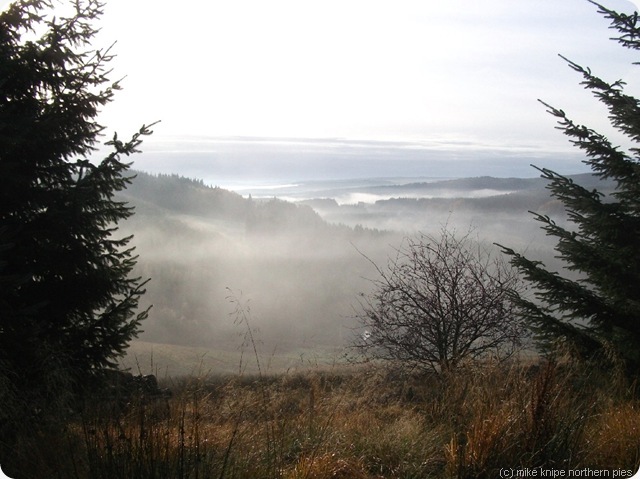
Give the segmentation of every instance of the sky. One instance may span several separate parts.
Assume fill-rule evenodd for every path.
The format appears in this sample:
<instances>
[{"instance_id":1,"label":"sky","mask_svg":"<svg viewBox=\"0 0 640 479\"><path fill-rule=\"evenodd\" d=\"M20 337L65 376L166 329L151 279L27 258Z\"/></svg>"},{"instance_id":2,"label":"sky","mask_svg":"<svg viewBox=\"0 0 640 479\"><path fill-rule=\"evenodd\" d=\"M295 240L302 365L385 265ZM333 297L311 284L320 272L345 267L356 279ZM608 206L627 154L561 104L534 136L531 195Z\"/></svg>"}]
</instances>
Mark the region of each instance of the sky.
<instances>
[{"instance_id":1,"label":"sky","mask_svg":"<svg viewBox=\"0 0 640 479\"><path fill-rule=\"evenodd\" d=\"M304 139L338 139L342 142L399 142L410 148L437 148L467 152L472 149L549 154L574 152L538 99L565 110L577 121L607 132L606 112L579 84L580 78L557 54L589 67L606 80L626 79L632 92L640 85L639 67L630 64L638 58L609 39L608 23L587 0L405 0L383 1L361 0L226 0L183 0L176 2L153 0L107 0L95 46L107 46L116 41L113 78L125 77L114 102L106 107L99 121L123 135L138 129L141 124L161 120L145 147L152 152L204 152L216 146L218 139L233 137ZM602 0L606 7L630 13L638 7L626 0Z\"/></svg>"}]
</instances>

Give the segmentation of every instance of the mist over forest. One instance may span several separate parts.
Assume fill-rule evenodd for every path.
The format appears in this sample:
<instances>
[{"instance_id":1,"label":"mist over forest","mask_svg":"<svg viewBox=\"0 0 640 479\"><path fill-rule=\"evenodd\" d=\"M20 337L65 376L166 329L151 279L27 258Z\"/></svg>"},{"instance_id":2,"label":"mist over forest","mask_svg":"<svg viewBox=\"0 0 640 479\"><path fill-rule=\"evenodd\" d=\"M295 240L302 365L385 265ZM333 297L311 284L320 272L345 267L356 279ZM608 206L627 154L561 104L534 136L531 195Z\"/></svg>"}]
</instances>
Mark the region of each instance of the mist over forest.
<instances>
[{"instance_id":1,"label":"mist over forest","mask_svg":"<svg viewBox=\"0 0 640 479\"><path fill-rule=\"evenodd\" d=\"M218 187L207 186L202 180L140 172L120 198L135 207L135 215L121 227L121 234L133 234L139 260L136 274L150 279L143 305L154 305L139 338L142 342L234 351L240 347L248 326L234 315L234 300L246 307L250 326L266 352L295 354L310 350L338 350L346 345L355 333L354 310L358 305L358 295L370 291L376 272L371 260L381 267L406 236L421 232L435 235L444 225L463 234L471 228L473 237L489 245L496 242L521 250L548 263L555 261L551 245L528 211L546 214L563 221L562 205L550 198L543 179L496 178L484 177L423 182L371 180L366 182L336 182L332 188L302 190L298 184L297 197L286 201L275 197L244 195ZM579 181L588 187L596 180L587 175L580 175Z\"/></svg>"},{"instance_id":2,"label":"mist over forest","mask_svg":"<svg viewBox=\"0 0 640 479\"><path fill-rule=\"evenodd\" d=\"M153 304L152 315L144 325L141 339L147 341L216 348L237 348L243 328L234 324L233 309L229 296L233 295L251 308L251 325L259 330L260 339L283 350L304 346L340 345L349 333L345 326L356 291L366 288L367 282L361 278L371 274L370 264L357 252L356 244L374 256L380 256L387 245L396 242L398 234L333 224L324 221L311 207L278 200L252 200L223 189L207 187L201 182L175 176L155 176L140 173L127 191L125 199L136 208L136 214L122 230L135 235L135 244L139 255L138 274L152 278L144 301Z\"/></svg>"}]
</instances>

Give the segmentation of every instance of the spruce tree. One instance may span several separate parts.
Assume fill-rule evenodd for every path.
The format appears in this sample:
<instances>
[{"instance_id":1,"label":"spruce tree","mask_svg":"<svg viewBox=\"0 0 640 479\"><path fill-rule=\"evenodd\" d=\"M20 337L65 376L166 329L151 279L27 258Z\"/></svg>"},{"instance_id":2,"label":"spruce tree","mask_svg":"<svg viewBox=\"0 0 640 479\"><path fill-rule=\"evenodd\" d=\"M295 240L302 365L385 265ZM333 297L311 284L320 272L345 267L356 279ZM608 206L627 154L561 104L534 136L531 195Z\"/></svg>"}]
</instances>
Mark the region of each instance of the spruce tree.
<instances>
[{"instance_id":1,"label":"spruce tree","mask_svg":"<svg viewBox=\"0 0 640 479\"><path fill-rule=\"evenodd\" d=\"M561 344L581 358L622 360L631 376L640 373L640 147L633 146L627 150L615 145L605 136L583 125L576 124L562 110L543 103L558 120L559 127L575 146L585 153L585 162L600 180L614 182L615 190L609 195L582 187L571 179L545 168L538 169L547 181L551 195L563 203L567 216L566 227L545 215L533 213L548 235L557 238L556 251L568 271L563 274L549 270L541 262L531 260L509 248L503 248L511 257L512 262L535 290L535 297L518 296L521 313L527 319L542 347L548 349ZM626 93L624 81L608 82L594 75L591 70L565 59L570 67L582 76L582 85L608 108L610 124L634 145L640 144L640 105L638 100ZM637 24L638 14L626 15L611 10L591 1L611 23L611 28L617 31L617 41L626 48L640 51L640 28Z\"/></svg>"},{"instance_id":2,"label":"spruce tree","mask_svg":"<svg viewBox=\"0 0 640 479\"><path fill-rule=\"evenodd\" d=\"M44 0L22 0L14 3L0 14L0 286L0 392L3 398L16 399L31 410L43 408L73 392L97 371L113 365L137 332L148 311L138 311L138 302L144 291L144 281L131 275L136 259L128 237L119 236L116 224L132 215L132 209L113 197L131 181L124 158L136 152L143 136L151 132L145 126L126 143L115 137L108 143L111 153L102 159L94 160L103 128L96 119L101 107L110 102L119 85L110 81L107 67L113 56L109 50L94 50L90 43L98 30L92 25L102 13L102 5L96 0L69 1L70 15L58 18L53 16L51 3Z\"/></svg>"}]
</instances>

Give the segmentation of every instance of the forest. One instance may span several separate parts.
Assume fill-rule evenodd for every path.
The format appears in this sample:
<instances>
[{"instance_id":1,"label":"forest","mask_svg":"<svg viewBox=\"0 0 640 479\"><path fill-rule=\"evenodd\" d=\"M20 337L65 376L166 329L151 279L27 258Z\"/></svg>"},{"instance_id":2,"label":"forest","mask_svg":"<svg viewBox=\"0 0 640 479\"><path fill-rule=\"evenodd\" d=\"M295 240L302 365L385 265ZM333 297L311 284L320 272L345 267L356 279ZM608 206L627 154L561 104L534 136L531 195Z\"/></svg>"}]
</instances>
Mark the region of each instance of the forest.
<instances>
[{"instance_id":1,"label":"forest","mask_svg":"<svg viewBox=\"0 0 640 479\"><path fill-rule=\"evenodd\" d=\"M139 172L124 198L136 208L136 215L122 231L134 233L134 243L140 256L136 274L152 278L144 301L153 304L154 317L146 323L141 339L152 342L215 348L238 348L237 329L230 315L232 308L227 298L236 295L251 303L254 327L259 329L262 340L284 351L302 347L342 347L349 335L348 318L354 294L366 285L367 262L362 260L355 243L371 245L370 254L380 254L396 233L332 224L325 221L309 206L292 204L278 199L254 200L220 188L205 186L197 181L173 176L153 176Z\"/></svg>"},{"instance_id":2,"label":"forest","mask_svg":"<svg viewBox=\"0 0 640 479\"><path fill-rule=\"evenodd\" d=\"M136 274L151 279L143 303L153 305L151 317L145 322L140 340L144 342L218 350L236 351L242 343L243 330L235 324L230 296L236 296L251 305L251 326L257 329L264 352L297 356L321 351L326 360L336 360L359 332L355 319L358 294L370 292L376 272L369 260L382 265L405 237L417 232L434 233L444 227L463 233L471 232L476 240L490 246L492 241L523 248L548 262L554 262L552 246L532 221L527 209L558 215L562 213L561 203L551 200L542 179L469 178L380 188L397 197L372 203L338 204L332 199L305 200L294 203L273 198L252 198L177 175L154 175L135 171L135 179L121 197L135 208L135 214L122 228L123 234L132 234L139 258ZM156 351L156 363L162 367L161 353L166 347L133 344L137 359L147 364L152 350ZM470 192L489 189L497 192L488 197L470 197ZM235 356L232 364L218 365L231 371L237 367ZM440 197L416 199L427 192ZM588 175L578 175L581 181L594 182ZM182 365L181 371L192 369L198 364ZM133 365L130 356L125 364Z\"/></svg>"}]
</instances>

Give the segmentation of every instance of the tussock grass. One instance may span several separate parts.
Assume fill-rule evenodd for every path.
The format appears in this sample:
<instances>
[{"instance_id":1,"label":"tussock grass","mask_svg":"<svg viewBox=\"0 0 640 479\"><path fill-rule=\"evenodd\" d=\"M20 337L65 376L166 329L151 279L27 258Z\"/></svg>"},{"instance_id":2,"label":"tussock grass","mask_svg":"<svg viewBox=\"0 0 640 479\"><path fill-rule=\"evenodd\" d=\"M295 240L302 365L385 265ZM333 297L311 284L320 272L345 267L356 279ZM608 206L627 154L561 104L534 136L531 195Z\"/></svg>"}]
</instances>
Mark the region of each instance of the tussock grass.
<instances>
[{"instance_id":1,"label":"tussock grass","mask_svg":"<svg viewBox=\"0 0 640 479\"><path fill-rule=\"evenodd\" d=\"M404 374L395 370L367 366L329 369L277 375L188 377L172 381L173 397L166 399L135 398L120 411L92 401L81 411L56 425L22 431L2 467L13 478L47 477L80 479L125 478L253 478L313 479L332 478L460 478L497 477L498 469L531 467L636 469L640 463L640 401L616 375L598 375L569 364L542 363L537 365L513 363L508 367L486 364L445 376Z\"/></svg>"}]
</instances>

